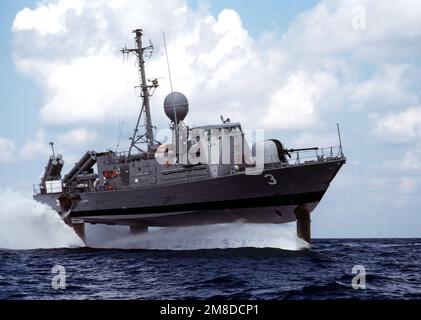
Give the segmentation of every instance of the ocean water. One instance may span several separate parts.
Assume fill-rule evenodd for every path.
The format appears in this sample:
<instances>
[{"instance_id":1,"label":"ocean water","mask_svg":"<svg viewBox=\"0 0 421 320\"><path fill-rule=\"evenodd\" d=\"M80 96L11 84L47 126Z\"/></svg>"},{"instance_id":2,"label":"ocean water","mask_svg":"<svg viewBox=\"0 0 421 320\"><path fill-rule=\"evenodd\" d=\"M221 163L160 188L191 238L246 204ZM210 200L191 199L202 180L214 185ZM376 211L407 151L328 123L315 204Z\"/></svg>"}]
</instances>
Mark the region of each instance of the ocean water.
<instances>
[{"instance_id":1,"label":"ocean water","mask_svg":"<svg viewBox=\"0 0 421 320\"><path fill-rule=\"evenodd\" d=\"M71 229L63 223L56 213L49 208L11 190L0 190L0 299L239 299L414 299L421 300L421 239L316 239L310 246L296 236L295 225L255 225L239 224L219 225L189 228L153 229L148 234L131 235L126 228L91 226L87 228L88 247L84 246ZM353 290L352 281L356 275L352 273L354 266L364 266L366 289Z\"/></svg>"},{"instance_id":2,"label":"ocean water","mask_svg":"<svg viewBox=\"0 0 421 320\"><path fill-rule=\"evenodd\" d=\"M193 250L96 249L92 248L74 248L0 251L0 299L263 299L288 299L292 300L313 299L421 299L421 239L327 239L314 241L311 249L287 250L272 248L236 248ZM366 289L352 289L352 268L356 265L363 265L366 271ZM66 273L66 289L52 289L53 265L63 265Z\"/></svg>"}]
</instances>

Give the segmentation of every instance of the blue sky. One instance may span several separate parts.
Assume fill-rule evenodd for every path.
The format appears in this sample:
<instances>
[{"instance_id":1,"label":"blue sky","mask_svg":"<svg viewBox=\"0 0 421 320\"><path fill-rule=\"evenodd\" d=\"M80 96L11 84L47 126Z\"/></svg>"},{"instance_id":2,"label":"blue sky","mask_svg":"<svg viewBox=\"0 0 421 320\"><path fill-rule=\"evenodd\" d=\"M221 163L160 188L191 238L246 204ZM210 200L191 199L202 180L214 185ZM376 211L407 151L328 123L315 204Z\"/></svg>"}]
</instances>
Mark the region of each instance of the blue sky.
<instances>
[{"instance_id":1,"label":"blue sky","mask_svg":"<svg viewBox=\"0 0 421 320\"><path fill-rule=\"evenodd\" d=\"M279 33L285 32L288 28L289 24L297 14L315 5L319 1L313 0L292 1L284 0L277 1L271 0L256 1L250 0L226 0L224 1L207 1L201 2L208 4L213 14L216 15L224 9L227 8L233 8L239 13L243 21L245 28L249 31L252 36L258 36L263 32L273 30ZM198 0L191 0L187 2L194 8L198 6Z\"/></svg>"},{"instance_id":2,"label":"blue sky","mask_svg":"<svg viewBox=\"0 0 421 320\"><path fill-rule=\"evenodd\" d=\"M36 124L32 121L28 120L38 116L39 103L41 103L40 96L33 81L16 72L16 69L12 59L12 35L11 26L17 12L26 6L33 5L34 1L5 1L1 3L0 18L1 41L0 50L0 68L2 71L0 79L2 102L2 106L1 129L2 133L7 132L12 133L16 141L23 142L31 133L36 128ZM9 121L12 119L21 119L21 121ZM27 116L26 120L22 118L23 113Z\"/></svg>"},{"instance_id":3,"label":"blue sky","mask_svg":"<svg viewBox=\"0 0 421 320\"><path fill-rule=\"evenodd\" d=\"M122 0L119 5L105 1L2 1L0 5L0 85L2 116L0 122L0 171L4 185L30 196L32 185L38 182L49 151L48 142L53 139L69 165L88 148L98 150L115 147L118 135L123 142L130 135L135 117L137 102L134 90L136 71L133 60L123 61L117 50L123 45L132 45L131 29L141 24L158 49L148 63L148 74L166 77L162 50L161 32L166 32L176 89L184 92L190 99L191 110L188 121L195 123L217 122L221 113L249 128L264 128L268 136L278 138L291 147L336 144L336 122L341 123L345 152L349 160L313 216L313 229L315 237L418 237L421 230L421 179L421 106L420 101L421 5L416 1L387 1L351 0L339 1L234 0L224 1L168 0L131 2ZM167 123L161 109L161 101L169 89L167 78L162 80L153 102L153 117L158 126L165 127Z\"/></svg>"}]
</instances>

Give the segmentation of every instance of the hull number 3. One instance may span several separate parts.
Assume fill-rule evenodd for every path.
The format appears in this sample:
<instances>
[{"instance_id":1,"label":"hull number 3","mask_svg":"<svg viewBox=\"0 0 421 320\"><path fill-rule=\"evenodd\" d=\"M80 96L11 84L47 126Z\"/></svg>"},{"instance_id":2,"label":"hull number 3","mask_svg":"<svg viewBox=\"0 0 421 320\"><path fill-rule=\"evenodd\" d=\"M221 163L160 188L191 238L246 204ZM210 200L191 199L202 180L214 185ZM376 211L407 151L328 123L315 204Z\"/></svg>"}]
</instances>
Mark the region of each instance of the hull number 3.
<instances>
[{"instance_id":1,"label":"hull number 3","mask_svg":"<svg viewBox=\"0 0 421 320\"><path fill-rule=\"evenodd\" d=\"M271 174L268 174L264 175L264 177L267 181L268 184L272 186L277 185L278 183L275 177L273 177L275 176Z\"/></svg>"}]
</instances>

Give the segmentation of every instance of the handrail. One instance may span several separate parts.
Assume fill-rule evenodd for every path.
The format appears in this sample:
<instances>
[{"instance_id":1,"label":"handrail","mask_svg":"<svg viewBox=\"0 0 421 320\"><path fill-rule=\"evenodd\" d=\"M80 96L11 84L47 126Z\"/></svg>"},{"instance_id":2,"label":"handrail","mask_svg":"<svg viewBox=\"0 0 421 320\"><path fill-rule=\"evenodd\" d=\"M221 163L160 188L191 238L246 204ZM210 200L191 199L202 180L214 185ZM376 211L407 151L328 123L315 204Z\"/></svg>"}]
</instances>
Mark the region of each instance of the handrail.
<instances>
[{"instance_id":1,"label":"handrail","mask_svg":"<svg viewBox=\"0 0 421 320\"><path fill-rule=\"evenodd\" d=\"M295 157L291 157L291 160L288 161L289 165L294 164L299 165L308 162L321 162L333 159L338 159L345 158L341 151L341 146L330 146L332 147L316 148L295 149L289 150L289 154L295 154Z\"/></svg>"}]
</instances>

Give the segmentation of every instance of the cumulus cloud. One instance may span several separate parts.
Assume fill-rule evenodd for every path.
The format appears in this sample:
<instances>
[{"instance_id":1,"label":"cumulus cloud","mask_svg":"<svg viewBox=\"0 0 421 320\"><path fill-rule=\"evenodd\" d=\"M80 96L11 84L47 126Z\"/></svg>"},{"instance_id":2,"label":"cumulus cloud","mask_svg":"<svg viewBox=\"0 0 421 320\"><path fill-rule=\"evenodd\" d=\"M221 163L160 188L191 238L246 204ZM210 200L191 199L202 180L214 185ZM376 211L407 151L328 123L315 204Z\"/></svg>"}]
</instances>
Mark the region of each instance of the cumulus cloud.
<instances>
[{"instance_id":1,"label":"cumulus cloud","mask_svg":"<svg viewBox=\"0 0 421 320\"><path fill-rule=\"evenodd\" d=\"M298 137L293 140L293 144L295 148L305 148L317 146L322 147L339 146L338 136L334 134L335 127L332 126L332 133L328 134L329 133L307 132L301 133Z\"/></svg>"},{"instance_id":2,"label":"cumulus cloud","mask_svg":"<svg viewBox=\"0 0 421 320\"><path fill-rule=\"evenodd\" d=\"M389 114L381 118L377 121L376 125L372 131L372 134L379 139L386 142L399 143L407 143L421 137L421 106L412 107L402 112Z\"/></svg>"},{"instance_id":3,"label":"cumulus cloud","mask_svg":"<svg viewBox=\"0 0 421 320\"><path fill-rule=\"evenodd\" d=\"M417 147L412 150L409 150L405 155L402 162L400 163L398 167L402 170L407 171L421 171L421 145L418 145Z\"/></svg>"},{"instance_id":4,"label":"cumulus cloud","mask_svg":"<svg viewBox=\"0 0 421 320\"><path fill-rule=\"evenodd\" d=\"M415 88L417 67L409 62L421 52L421 19L421 8L416 0L395 1L325 0L297 16L282 37L265 35L258 39L253 39L244 27L241 18L236 11L227 8L214 17L206 7L190 8L185 0L131 1L127 0L113 1L59 0L53 3L39 3L35 9L27 8L18 13L13 24L14 38L14 59L19 71L34 78L44 91L44 101L40 111L42 120L48 125L85 126L96 124L116 124L124 108L128 118L134 118L139 107L134 88L138 81L134 58L129 59L124 65L118 49L124 45L133 46L132 29L144 26L146 39L151 38L157 48L147 64L149 77L166 77L167 72L162 40L162 31L166 32L174 85L174 89L185 93L190 101L190 114L187 119L192 125L218 121L220 113L250 128L316 130L323 127L326 120L332 121L334 111L354 106L357 112L367 106L377 106L381 119L374 131L374 137L395 139L403 129L395 129L383 112L391 107L399 110L418 103L419 95ZM162 80L152 102L153 118L158 127L166 126L168 120L164 117L161 104L170 88L168 78ZM356 27L355 21L364 22Z\"/></svg>"},{"instance_id":5,"label":"cumulus cloud","mask_svg":"<svg viewBox=\"0 0 421 320\"><path fill-rule=\"evenodd\" d=\"M407 59L418 55L420 50L421 22L419 18L421 14L421 8L417 0L405 0L401 1L387 0L382 1L368 0L348 0L340 1L329 0L322 1L313 8L299 15L284 38L298 58L312 59L316 56L326 57L333 56L345 58L350 62L361 61L376 63L380 61L396 61L396 59ZM357 24L358 20L363 21L363 24Z\"/></svg>"},{"instance_id":6,"label":"cumulus cloud","mask_svg":"<svg viewBox=\"0 0 421 320\"><path fill-rule=\"evenodd\" d=\"M6 138L2 137L0 137L0 163L7 163L14 159L16 148L15 143L12 141Z\"/></svg>"},{"instance_id":7,"label":"cumulus cloud","mask_svg":"<svg viewBox=\"0 0 421 320\"><path fill-rule=\"evenodd\" d=\"M162 0L152 5L147 1L78 1L74 4L68 1L62 0L53 5L42 4L35 9L25 9L18 14L12 27L15 32L15 62L19 70L36 78L45 91L45 103L41 109L42 119L47 123L58 123L71 124L79 122L104 122L112 120L116 115L126 92L122 86L133 87L138 83L134 61L129 59L130 69L124 67L119 49L126 44L130 47L134 45L130 31L138 26L141 20L147 36L158 43L156 52L148 62L149 76L163 76L167 74L162 48L162 31L166 31L176 87L188 94L198 90L204 94L203 98L199 95L191 98L206 107L212 104L213 97L217 90L224 87L238 71L243 68L250 58L251 40L242 26L240 17L233 10L224 10L217 19L203 11L191 12L183 0L174 1ZM169 91L168 78L157 93L159 100ZM169 31L167 25L173 26Z\"/></svg>"},{"instance_id":8,"label":"cumulus cloud","mask_svg":"<svg viewBox=\"0 0 421 320\"><path fill-rule=\"evenodd\" d=\"M96 140L97 136L96 132L90 130L85 128L76 128L68 131L57 136L57 143L62 146L67 147L65 146L75 147L73 146L83 147L88 146Z\"/></svg>"},{"instance_id":9,"label":"cumulus cloud","mask_svg":"<svg viewBox=\"0 0 421 320\"><path fill-rule=\"evenodd\" d=\"M408 177L406 176L400 178L398 186L398 191L401 193L406 194L410 194L415 192L418 184L418 180L412 177Z\"/></svg>"},{"instance_id":10,"label":"cumulus cloud","mask_svg":"<svg viewBox=\"0 0 421 320\"><path fill-rule=\"evenodd\" d=\"M174 1L162 0L152 6L149 1L71 1L61 0L53 4L41 4L35 9L25 9L17 15L13 25L15 37L15 63L20 71L35 78L44 91L45 102L41 108L42 119L48 124L103 123L115 120L128 92L125 88L137 85L137 76L133 59L129 60L130 70L124 66L118 49L125 44L133 46L129 31L138 26L141 20L147 36L154 40L158 48L148 63L148 76L165 76L167 72L162 46L162 31L167 31L168 45L175 89L187 94L191 103L191 119L199 123L215 119L222 113L249 126L261 125L270 128L292 128L313 126L317 122L322 98L335 84L334 76L319 70L309 73L288 68L284 64L286 51L269 42L252 39L242 24L240 16L233 10L225 9L216 18L203 8L191 10L183 0ZM153 102L154 110L159 109L164 96L170 91L168 79L164 79ZM155 112L154 117L161 125L165 120L161 112Z\"/></svg>"},{"instance_id":11,"label":"cumulus cloud","mask_svg":"<svg viewBox=\"0 0 421 320\"><path fill-rule=\"evenodd\" d=\"M14 57L18 70L35 78L44 91L45 102L41 109L42 119L48 124L72 124L80 122L102 122L111 121L116 116L123 97L127 92L122 91L123 86L133 88L137 83L136 69L133 62L129 71L124 66L119 49L124 45L133 46L131 31L142 21L146 28L156 31L153 35L157 37L162 28L157 26L155 20L175 25L172 21L178 17L177 10L182 9L183 1L162 1L159 11L148 1L76 1L60 0L53 4L40 3L35 9L25 9L16 16L13 26L15 44ZM158 11L162 14L162 19L158 18Z\"/></svg>"},{"instance_id":12,"label":"cumulus cloud","mask_svg":"<svg viewBox=\"0 0 421 320\"><path fill-rule=\"evenodd\" d=\"M412 173L421 172L421 145L417 145L417 146L409 150L403 155L402 159L396 160L398 159L390 160L386 161L384 166L387 170L396 169L402 172Z\"/></svg>"},{"instance_id":13,"label":"cumulus cloud","mask_svg":"<svg viewBox=\"0 0 421 320\"><path fill-rule=\"evenodd\" d=\"M410 65L382 65L379 69L371 78L356 84L352 91L350 99L351 104L357 108L381 109L394 108L398 109L412 105L416 105L418 102L418 97L417 95L410 86L413 80L412 71Z\"/></svg>"},{"instance_id":14,"label":"cumulus cloud","mask_svg":"<svg viewBox=\"0 0 421 320\"><path fill-rule=\"evenodd\" d=\"M262 119L262 125L266 128L281 128L288 129L308 127L316 125L319 118L318 111L322 108L323 96L337 85L336 79L329 74L325 73L321 73L309 75L304 72L300 71L289 76L285 85L275 92L272 98L268 109Z\"/></svg>"},{"instance_id":15,"label":"cumulus cloud","mask_svg":"<svg viewBox=\"0 0 421 320\"><path fill-rule=\"evenodd\" d=\"M46 137L46 134L44 130L38 130L32 138L28 139L25 143L19 150L19 158L23 160L33 160L40 156L44 156L44 157L48 156L51 152L51 150L48 144L49 142Z\"/></svg>"},{"instance_id":16,"label":"cumulus cloud","mask_svg":"<svg viewBox=\"0 0 421 320\"><path fill-rule=\"evenodd\" d=\"M37 14L33 14L33 9L25 8L18 13L13 24L13 31L32 30L36 30L39 34L44 36L65 31L65 21L67 12L73 10L76 12L80 13L81 1L75 0L71 1L67 0L61 2L59 5L52 3L39 6L37 10Z\"/></svg>"},{"instance_id":17,"label":"cumulus cloud","mask_svg":"<svg viewBox=\"0 0 421 320\"><path fill-rule=\"evenodd\" d=\"M40 159L45 160L51 153L51 148L49 144L50 140L48 140L46 132L41 129L35 132L34 136L28 139L21 145L17 145L11 140L6 138L0 137L0 163L8 163L12 161L16 162L25 161L34 161ZM93 147L89 144L96 142L98 138L97 134L93 131L85 128L75 128L58 135L57 136L55 147L60 153L66 153L66 159L72 160L70 162L75 162L79 156L74 154L72 151L76 148L78 149L82 147L84 148Z\"/></svg>"},{"instance_id":18,"label":"cumulus cloud","mask_svg":"<svg viewBox=\"0 0 421 320\"><path fill-rule=\"evenodd\" d=\"M309 72L326 71L339 83L326 92L328 97L333 100L331 105L339 105L345 113L350 107L354 113L359 113L362 119L366 118L367 110L376 110L382 119L392 109L401 111L413 105L419 104L418 75L420 71L417 61L421 50L421 19L421 8L416 0L395 1L345 0L340 2L327 0L319 3L309 10L298 15L282 38L282 47L288 51L288 66L302 66ZM373 135L384 140L391 138L393 143L397 135ZM364 25L354 25L359 17ZM383 132L377 123L376 133ZM321 118L327 117L324 112ZM376 127L376 122L371 123Z\"/></svg>"},{"instance_id":19,"label":"cumulus cloud","mask_svg":"<svg viewBox=\"0 0 421 320\"><path fill-rule=\"evenodd\" d=\"M106 56L95 55L87 57L83 57L76 59L72 64L59 63L51 67L50 71L46 76L48 90L51 94L46 103L41 110L41 115L44 120L49 123L73 124L80 121L103 122L106 120L111 120L116 113L116 109L122 106L118 102L121 86L118 85L118 80L123 78L121 69L117 67L121 64L121 59L111 56Z\"/></svg>"}]
</instances>

